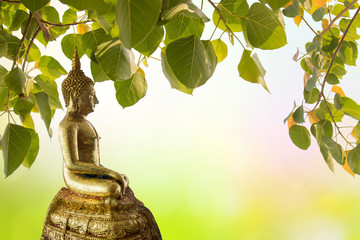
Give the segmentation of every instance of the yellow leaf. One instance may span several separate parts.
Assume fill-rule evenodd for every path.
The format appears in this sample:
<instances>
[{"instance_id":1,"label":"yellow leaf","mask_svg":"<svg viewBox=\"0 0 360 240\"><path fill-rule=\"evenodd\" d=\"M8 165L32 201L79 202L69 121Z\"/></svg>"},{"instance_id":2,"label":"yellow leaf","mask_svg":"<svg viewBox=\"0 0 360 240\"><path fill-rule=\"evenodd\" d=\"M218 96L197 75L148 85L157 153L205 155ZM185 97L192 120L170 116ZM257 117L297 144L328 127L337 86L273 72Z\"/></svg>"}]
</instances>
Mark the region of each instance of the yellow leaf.
<instances>
[{"instance_id":1,"label":"yellow leaf","mask_svg":"<svg viewBox=\"0 0 360 240\"><path fill-rule=\"evenodd\" d=\"M312 110L308 115L310 123L313 124L319 122L320 120L316 115L315 110Z\"/></svg>"},{"instance_id":2,"label":"yellow leaf","mask_svg":"<svg viewBox=\"0 0 360 240\"><path fill-rule=\"evenodd\" d=\"M324 30L328 27L329 21L329 20L324 18L322 21L322 29Z\"/></svg>"},{"instance_id":3,"label":"yellow leaf","mask_svg":"<svg viewBox=\"0 0 360 240\"><path fill-rule=\"evenodd\" d=\"M316 5L321 7L325 7L327 2L327 0L312 0L313 5Z\"/></svg>"},{"instance_id":4,"label":"yellow leaf","mask_svg":"<svg viewBox=\"0 0 360 240\"><path fill-rule=\"evenodd\" d=\"M355 132L355 127L354 127L351 133L352 136L358 141L360 141L360 139L359 138Z\"/></svg>"},{"instance_id":5,"label":"yellow leaf","mask_svg":"<svg viewBox=\"0 0 360 240\"><path fill-rule=\"evenodd\" d=\"M293 118L293 114L291 114L287 121L288 125L288 129L292 128L290 127L297 124Z\"/></svg>"},{"instance_id":6,"label":"yellow leaf","mask_svg":"<svg viewBox=\"0 0 360 240\"><path fill-rule=\"evenodd\" d=\"M30 114L28 113L24 114L20 114L20 118L23 126L27 128L34 129L35 131L34 123L32 118Z\"/></svg>"},{"instance_id":7,"label":"yellow leaf","mask_svg":"<svg viewBox=\"0 0 360 240\"><path fill-rule=\"evenodd\" d=\"M33 67L38 68L39 61L38 59L35 63L35 66Z\"/></svg>"},{"instance_id":8,"label":"yellow leaf","mask_svg":"<svg viewBox=\"0 0 360 240\"><path fill-rule=\"evenodd\" d=\"M137 71L143 75L145 78L145 73L144 72L142 68L141 70L140 66Z\"/></svg>"},{"instance_id":9,"label":"yellow leaf","mask_svg":"<svg viewBox=\"0 0 360 240\"><path fill-rule=\"evenodd\" d=\"M351 169L347 161L347 157L348 157L349 150L345 151L344 150L345 156L345 161L344 165L342 165L345 170L351 175L354 177L355 175L353 171Z\"/></svg>"},{"instance_id":10,"label":"yellow leaf","mask_svg":"<svg viewBox=\"0 0 360 240\"><path fill-rule=\"evenodd\" d=\"M335 93L339 93L341 97L345 97L345 95L342 89L338 86L333 86L331 90L331 91Z\"/></svg>"},{"instance_id":11,"label":"yellow leaf","mask_svg":"<svg viewBox=\"0 0 360 240\"><path fill-rule=\"evenodd\" d=\"M144 66L147 67L148 67L147 57L145 57L143 61Z\"/></svg>"},{"instance_id":12,"label":"yellow leaf","mask_svg":"<svg viewBox=\"0 0 360 240\"><path fill-rule=\"evenodd\" d=\"M91 30L89 26L86 24L78 24L77 26L77 30L79 34L83 34L90 31Z\"/></svg>"},{"instance_id":13,"label":"yellow leaf","mask_svg":"<svg viewBox=\"0 0 360 240\"><path fill-rule=\"evenodd\" d=\"M212 40L211 43L213 47L215 53L217 57L217 61L218 63L222 61L226 58L228 51L227 45L221 40L219 39L215 39L217 40Z\"/></svg>"}]
</instances>

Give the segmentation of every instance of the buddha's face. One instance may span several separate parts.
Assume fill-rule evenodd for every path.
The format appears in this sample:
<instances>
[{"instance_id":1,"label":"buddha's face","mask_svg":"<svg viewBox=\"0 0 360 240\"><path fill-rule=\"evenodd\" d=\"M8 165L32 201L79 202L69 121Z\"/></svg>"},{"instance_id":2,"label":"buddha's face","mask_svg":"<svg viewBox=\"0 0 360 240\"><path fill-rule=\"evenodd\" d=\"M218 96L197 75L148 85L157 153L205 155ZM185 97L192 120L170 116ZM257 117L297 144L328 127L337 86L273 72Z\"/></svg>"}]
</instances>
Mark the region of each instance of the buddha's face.
<instances>
[{"instance_id":1,"label":"buddha's face","mask_svg":"<svg viewBox=\"0 0 360 240\"><path fill-rule=\"evenodd\" d=\"M79 97L77 104L78 104L78 112L83 115L85 115L85 116L94 111L95 107L95 105L99 103L94 90L93 86L89 86L85 91L83 91Z\"/></svg>"}]
</instances>

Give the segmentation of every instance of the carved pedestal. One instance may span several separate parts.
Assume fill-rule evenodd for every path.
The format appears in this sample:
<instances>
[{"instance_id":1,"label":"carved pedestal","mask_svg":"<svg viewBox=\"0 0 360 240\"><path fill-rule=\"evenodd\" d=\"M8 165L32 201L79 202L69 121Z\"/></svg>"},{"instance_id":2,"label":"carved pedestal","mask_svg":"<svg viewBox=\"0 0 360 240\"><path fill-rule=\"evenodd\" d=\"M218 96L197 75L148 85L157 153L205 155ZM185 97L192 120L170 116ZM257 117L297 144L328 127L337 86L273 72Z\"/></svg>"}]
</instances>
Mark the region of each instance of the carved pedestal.
<instances>
[{"instance_id":1,"label":"carved pedestal","mask_svg":"<svg viewBox=\"0 0 360 240\"><path fill-rule=\"evenodd\" d=\"M41 240L101 240L105 239L118 240L162 240L161 235L154 218L150 211L145 207L143 203L135 198L131 189L127 188L125 195L120 199L114 200L110 203L104 198L90 196L77 194L66 188L62 188L54 198L49 207L44 224Z\"/></svg>"}]
</instances>

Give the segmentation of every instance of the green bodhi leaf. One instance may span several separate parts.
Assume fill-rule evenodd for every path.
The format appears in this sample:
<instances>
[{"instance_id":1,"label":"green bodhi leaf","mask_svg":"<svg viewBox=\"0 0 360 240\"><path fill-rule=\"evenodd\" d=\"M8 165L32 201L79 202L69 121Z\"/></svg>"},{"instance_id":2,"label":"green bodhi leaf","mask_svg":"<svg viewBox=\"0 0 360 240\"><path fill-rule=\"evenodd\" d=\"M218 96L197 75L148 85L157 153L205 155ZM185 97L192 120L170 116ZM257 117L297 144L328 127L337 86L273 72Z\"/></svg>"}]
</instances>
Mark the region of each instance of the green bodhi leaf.
<instances>
[{"instance_id":1,"label":"green bodhi leaf","mask_svg":"<svg viewBox=\"0 0 360 240\"><path fill-rule=\"evenodd\" d=\"M340 83L338 77L333 73L329 73L326 79L326 82L332 85L335 85Z\"/></svg>"},{"instance_id":2,"label":"green bodhi leaf","mask_svg":"<svg viewBox=\"0 0 360 240\"><path fill-rule=\"evenodd\" d=\"M167 24L165 24L166 33L165 40L165 44L168 45L173 41L174 41L181 38L190 36L192 35L196 35L200 38L203 32L204 28L205 25L203 20L199 19L195 19L180 15Z\"/></svg>"},{"instance_id":3,"label":"green bodhi leaf","mask_svg":"<svg viewBox=\"0 0 360 240\"><path fill-rule=\"evenodd\" d=\"M245 18L245 28L243 23L243 30L246 29L246 33L244 33L249 43L253 46L262 49L275 49L279 48L283 46L287 43L285 31L283 25L279 21L274 12L267 7L261 3L254 3L250 8Z\"/></svg>"},{"instance_id":4,"label":"green bodhi leaf","mask_svg":"<svg viewBox=\"0 0 360 240\"><path fill-rule=\"evenodd\" d=\"M26 154L27 156L31 143L31 134L28 129L21 126L9 123L6 128L1 142L2 149L4 161L4 172L6 177L12 174L21 164L25 160Z\"/></svg>"},{"instance_id":5,"label":"green bodhi leaf","mask_svg":"<svg viewBox=\"0 0 360 240\"><path fill-rule=\"evenodd\" d=\"M155 26L153 30L150 33L144 40L134 47L137 51L144 55L148 57L157 49L163 39L164 35L164 30L163 26Z\"/></svg>"},{"instance_id":6,"label":"green bodhi leaf","mask_svg":"<svg viewBox=\"0 0 360 240\"><path fill-rule=\"evenodd\" d=\"M347 161L352 171L357 174L360 175L360 145L359 143L356 147L349 152L347 157Z\"/></svg>"},{"instance_id":7,"label":"green bodhi leaf","mask_svg":"<svg viewBox=\"0 0 360 240\"><path fill-rule=\"evenodd\" d=\"M38 154L39 148L39 137L37 133L33 130L31 129L26 129L30 132L31 136L31 144L28 152L23 162L22 161L22 165L28 168L30 168L34 162Z\"/></svg>"},{"instance_id":8,"label":"green bodhi leaf","mask_svg":"<svg viewBox=\"0 0 360 240\"><path fill-rule=\"evenodd\" d=\"M315 103L319 99L319 95L320 93L319 89L315 88L314 88L310 91L306 91L306 90L305 88L303 93L304 95L304 99L306 103L311 104Z\"/></svg>"},{"instance_id":9,"label":"green bodhi leaf","mask_svg":"<svg viewBox=\"0 0 360 240\"><path fill-rule=\"evenodd\" d=\"M285 6L287 3L291 1L292 0L268 0L264 1L267 2L273 10L275 10ZM301 2L303 2L302 0Z\"/></svg>"},{"instance_id":10,"label":"green bodhi leaf","mask_svg":"<svg viewBox=\"0 0 360 240\"><path fill-rule=\"evenodd\" d=\"M294 122L301 123L305 122L304 115L304 110L303 106L301 106L297 108L293 114L293 119L296 121Z\"/></svg>"},{"instance_id":11,"label":"green bodhi leaf","mask_svg":"<svg viewBox=\"0 0 360 240\"><path fill-rule=\"evenodd\" d=\"M95 57L104 73L113 81L124 80L128 79L132 76L130 51L124 47L120 40L116 39L104 42L97 47L95 53Z\"/></svg>"},{"instance_id":12,"label":"green bodhi leaf","mask_svg":"<svg viewBox=\"0 0 360 240\"><path fill-rule=\"evenodd\" d=\"M91 9L96 10L99 15L105 14L106 8L105 0L85 0L87 1L81 0L82 1L76 0L77 1L71 0L60 0L60 2L61 2L68 5L69 6L71 6L77 9L78 10L86 10Z\"/></svg>"},{"instance_id":13,"label":"green bodhi leaf","mask_svg":"<svg viewBox=\"0 0 360 240\"><path fill-rule=\"evenodd\" d=\"M25 93L25 88L26 76L24 72L20 69L17 67L16 67L8 73L5 77L5 82L9 89L13 91L18 95L22 94L20 93Z\"/></svg>"},{"instance_id":14,"label":"green bodhi leaf","mask_svg":"<svg viewBox=\"0 0 360 240\"><path fill-rule=\"evenodd\" d=\"M353 100L347 97L341 97L342 108L341 108L344 113L349 116L357 120L360 120L360 105L359 105Z\"/></svg>"},{"instance_id":15,"label":"green bodhi leaf","mask_svg":"<svg viewBox=\"0 0 360 240\"><path fill-rule=\"evenodd\" d=\"M90 64L91 71L94 82L102 82L110 79L104 72L98 64L93 61L91 61Z\"/></svg>"},{"instance_id":16,"label":"green bodhi leaf","mask_svg":"<svg viewBox=\"0 0 360 240\"><path fill-rule=\"evenodd\" d=\"M76 11L72 10L73 9L69 9L65 11L62 18L62 24L69 24L73 23L77 20L77 16Z\"/></svg>"},{"instance_id":17,"label":"green bodhi leaf","mask_svg":"<svg viewBox=\"0 0 360 240\"><path fill-rule=\"evenodd\" d=\"M331 156L331 154L327 147L324 145L320 145L320 151L323 157L329 168L333 173L334 171L334 165L333 160Z\"/></svg>"},{"instance_id":18,"label":"green bodhi leaf","mask_svg":"<svg viewBox=\"0 0 360 240\"><path fill-rule=\"evenodd\" d=\"M345 156L344 151L340 144L336 143L333 139L327 136L324 136L323 138L323 142L326 147L327 147L333 158L333 159L341 165L344 165L345 161Z\"/></svg>"},{"instance_id":19,"label":"green bodhi leaf","mask_svg":"<svg viewBox=\"0 0 360 240\"><path fill-rule=\"evenodd\" d=\"M226 25L230 28L232 32L240 32L242 29L241 25L241 21L245 16L249 10L249 6L246 0L222 0L217 6L221 14L224 18L226 22ZM224 31L228 31L228 30L223 22L220 18L218 13L215 9L213 15L213 21L214 25Z\"/></svg>"},{"instance_id":20,"label":"green bodhi leaf","mask_svg":"<svg viewBox=\"0 0 360 240\"><path fill-rule=\"evenodd\" d=\"M193 90L194 89L189 89L178 80L172 71L167 61L167 59L165 54L162 50L161 55L161 61L163 73L170 83L171 87L176 89L187 94L192 94Z\"/></svg>"},{"instance_id":21,"label":"green bodhi leaf","mask_svg":"<svg viewBox=\"0 0 360 240\"><path fill-rule=\"evenodd\" d=\"M50 1L51 0L21 0L21 3L25 5L23 6L26 6L30 11L34 13L35 12L47 5Z\"/></svg>"},{"instance_id":22,"label":"green bodhi leaf","mask_svg":"<svg viewBox=\"0 0 360 240\"><path fill-rule=\"evenodd\" d=\"M289 132L290 137L293 143L298 147L303 150L307 150L309 147L311 143L310 134L306 127L298 125L294 125L290 127Z\"/></svg>"},{"instance_id":23,"label":"green bodhi leaf","mask_svg":"<svg viewBox=\"0 0 360 240\"><path fill-rule=\"evenodd\" d=\"M50 128L51 118L52 117L51 110L49 103L49 99L47 94L43 92L39 92L35 94L34 95L33 100L35 103L40 112L41 117L44 122L49 135L51 138L52 132Z\"/></svg>"},{"instance_id":24,"label":"green bodhi leaf","mask_svg":"<svg viewBox=\"0 0 360 240\"><path fill-rule=\"evenodd\" d=\"M61 42L62 51L67 58L71 60L73 59L74 52L76 46L78 53L80 59L83 55L84 53L82 46L82 35L80 34L69 34L65 36L64 36Z\"/></svg>"},{"instance_id":25,"label":"green bodhi leaf","mask_svg":"<svg viewBox=\"0 0 360 240\"><path fill-rule=\"evenodd\" d=\"M135 46L145 39L146 37L151 31L159 19L159 15L161 10L162 0L118 0L117 4L116 15L116 21L118 25L119 31L119 38L124 46L129 49Z\"/></svg>"},{"instance_id":26,"label":"green bodhi leaf","mask_svg":"<svg viewBox=\"0 0 360 240\"><path fill-rule=\"evenodd\" d=\"M267 91L269 91L265 81L264 78L266 72L259 60L256 54L250 55L253 53L249 50L244 50L242 57L238 66L238 70L240 77L247 81L254 83L258 83L262 85Z\"/></svg>"},{"instance_id":27,"label":"green bodhi leaf","mask_svg":"<svg viewBox=\"0 0 360 240\"><path fill-rule=\"evenodd\" d=\"M117 81L116 80L114 84L116 92L116 98L120 105L124 108L131 106L135 104L142 98L146 95L147 87L147 83L144 76L141 72L137 71L131 78L127 80Z\"/></svg>"},{"instance_id":28,"label":"green bodhi leaf","mask_svg":"<svg viewBox=\"0 0 360 240\"><path fill-rule=\"evenodd\" d=\"M207 22L211 20L195 5L190 1L189 0L185 2L182 2L171 8L165 11L161 14L161 19L166 21L170 21L171 20L180 14L188 17L197 19L200 18Z\"/></svg>"},{"instance_id":29,"label":"green bodhi leaf","mask_svg":"<svg viewBox=\"0 0 360 240\"><path fill-rule=\"evenodd\" d=\"M211 76L213 68L209 57L208 52L204 45L197 36L193 35L192 36L181 38L177 40L170 43L166 49L166 55L168 63L173 73L180 82L187 88L193 89L198 87L204 84Z\"/></svg>"},{"instance_id":30,"label":"green bodhi leaf","mask_svg":"<svg viewBox=\"0 0 360 240\"><path fill-rule=\"evenodd\" d=\"M291 5L283 9L283 14L288 17L293 18L299 15L299 2L298 0L294 0Z\"/></svg>"},{"instance_id":31,"label":"green bodhi leaf","mask_svg":"<svg viewBox=\"0 0 360 240\"><path fill-rule=\"evenodd\" d=\"M313 20L317 22L320 21L322 21L323 18L325 13L325 8L323 7L318 8L317 11L316 9L312 15Z\"/></svg>"},{"instance_id":32,"label":"green bodhi leaf","mask_svg":"<svg viewBox=\"0 0 360 240\"><path fill-rule=\"evenodd\" d=\"M84 33L81 38L82 46L82 48L86 55L90 58L92 58L94 50L95 50L97 46L104 42L111 40L111 36L105 32L106 31L102 28L101 28L94 30Z\"/></svg>"},{"instance_id":33,"label":"green bodhi leaf","mask_svg":"<svg viewBox=\"0 0 360 240\"><path fill-rule=\"evenodd\" d=\"M63 68L57 60L50 56L42 56L39 61L38 67L41 72L48 77L52 79L56 79L62 75L63 75L67 74L66 70Z\"/></svg>"}]
</instances>

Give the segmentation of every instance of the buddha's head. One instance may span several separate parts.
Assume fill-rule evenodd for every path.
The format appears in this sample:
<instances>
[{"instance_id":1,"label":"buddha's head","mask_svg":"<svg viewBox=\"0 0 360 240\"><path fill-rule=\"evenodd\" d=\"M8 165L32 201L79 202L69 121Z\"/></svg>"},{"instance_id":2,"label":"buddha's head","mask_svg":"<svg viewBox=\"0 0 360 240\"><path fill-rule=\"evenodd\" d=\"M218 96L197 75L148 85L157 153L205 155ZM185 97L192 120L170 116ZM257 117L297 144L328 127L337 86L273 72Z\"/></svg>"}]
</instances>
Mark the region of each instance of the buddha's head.
<instances>
[{"instance_id":1,"label":"buddha's head","mask_svg":"<svg viewBox=\"0 0 360 240\"><path fill-rule=\"evenodd\" d=\"M74 56L72 62L72 69L68 75L65 79L62 84L62 91L65 102L65 106L67 107L69 111L73 111L85 116L94 111L95 105L99 102L95 94L94 85L93 81L89 78L85 76L84 72L80 68L80 62L77 51L75 48Z\"/></svg>"}]
</instances>

